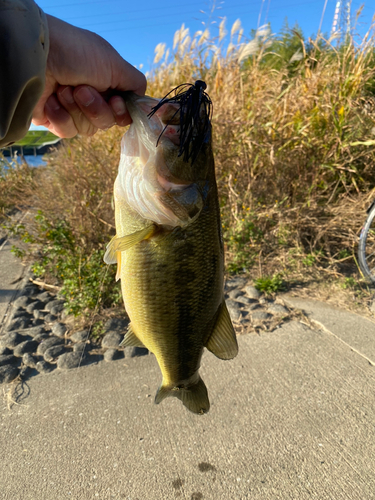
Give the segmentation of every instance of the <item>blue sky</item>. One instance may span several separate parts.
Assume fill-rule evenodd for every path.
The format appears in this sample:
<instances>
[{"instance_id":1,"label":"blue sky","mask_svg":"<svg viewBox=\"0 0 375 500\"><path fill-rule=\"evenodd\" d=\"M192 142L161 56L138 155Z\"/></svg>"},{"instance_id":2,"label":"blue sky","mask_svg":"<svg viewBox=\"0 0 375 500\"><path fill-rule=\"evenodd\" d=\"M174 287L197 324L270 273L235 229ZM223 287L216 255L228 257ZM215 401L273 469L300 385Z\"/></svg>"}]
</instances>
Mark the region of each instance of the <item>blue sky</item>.
<instances>
[{"instance_id":1,"label":"blue sky","mask_svg":"<svg viewBox=\"0 0 375 500\"><path fill-rule=\"evenodd\" d=\"M227 20L226 25L228 32L236 20L240 18L245 36L250 36L250 31L270 21L273 33L279 32L287 18L290 28L297 22L306 37L316 34L322 21L321 32L330 34L337 0L230 0L221 1L207 0L192 0L188 2L181 2L169 0L140 0L139 2L122 0L38 0L38 4L46 13L60 18L76 26L91 30L105 38L125 59L145 72L152 66L154 58L154 49L158 43L164 43L171 48L174 34L183 24L190 29L191 35L207 26L214 37L218 32L218 26L224 16ZM365 4L357 25L357 32L364 34L369 28L375 9L374 0L368 0ZM352 17L362 4L359 0L352 0ZM322 20L322 11L327 2L324 16Z\"/></svg>"},{"instance_id":2,"label":"blue sky","mask_svg":"<svg viewBox=\"0 0 375 500\"><path fill-rule=\"evenodd\" d=\"M208 0L181 2L169 0L140 0L139 2L122 0L39 0L38 4L47 13L60 18L74 25L94 31L110 42L121 55L132 64L138 66L143 65L143 71L147 71L153 62L155 46L160 42L166 43L168 48L172 46L174 33L183 23L190 28L190 35L202 28L202 23L211 24L211 33L216 34L222 17L227 17L227 28L232 26L235 20L239 18L244 29L244 35L249 35L250 31L269 21L273 32L278 32L287 17L290 27L298 22L307 38L318 31L325 0L234 0L216 1ZM374 0L367 0L360 21L360 30L368 30L375 10ZM328 0L321 31L330 33L336 4L336 0ZM352 0L352 12L356 11L363 2Z\"/></svg>"}]
</instances>

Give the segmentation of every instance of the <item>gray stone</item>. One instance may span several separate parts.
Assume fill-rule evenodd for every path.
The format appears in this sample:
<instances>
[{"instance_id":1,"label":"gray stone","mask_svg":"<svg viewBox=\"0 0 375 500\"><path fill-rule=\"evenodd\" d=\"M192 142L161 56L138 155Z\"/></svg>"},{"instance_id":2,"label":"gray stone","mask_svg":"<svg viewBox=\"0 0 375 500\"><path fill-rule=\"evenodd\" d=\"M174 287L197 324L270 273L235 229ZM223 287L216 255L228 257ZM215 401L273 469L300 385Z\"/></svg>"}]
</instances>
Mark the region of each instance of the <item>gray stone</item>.
<instances>
[{"instance_id":1,"label":"gray stone","mask_svg":"<svg viewBox=\"0 0 375 500\"><path fill-rule=\"evenodd\" d=\"M1 345L6 347L12 349L17 345L23 341L25 340L23 336L16 332L9 332L2 336L1 339Z\"/></svg>"},{"instance_id":2,"label":"gray stone","mask_svg":"<svg viewBox=\"0 0 375 500\"><path fill-rule=\"evenodd\" d=\"M32 316L23 309L17 309L13 314L13 318L11 319L17 319L19 318L31 320L32 318Z\"/></svg>"},{"instance_id":3,"label":"gray stone","mask_svg":"<svg viewBox=\"0 0 375 500\"><path fill-rule=\"evenodd\" d=\"M80 366L81 360L81 353L77 352L70 352L62 355L58 358L57 365L59 369L66 370L76 368Z\"/></svg>"},{"instance_id":4,"label":"gray stone","mask_svg":"<svg viewBox=\"0 0 375 500\"><path fill-rule=\"evenodd\" d=\"M47 373L51 372L54 368L54 366L50 364L43 360L37 362L35 367L39 373Z\"/></svg>"},{"instance_id":5,"label":"gray stone","mask_svg":"<svg viewBox=\"0 0 375 500\"><path fill-rule=\"evenodd\" d=\"M56 321L58 319L56 315L49 313L44 317L44 321L47 323L52 323Z\"/></svg>"},{"instance_id":6,"label":"gray stone","mask_svg":"<svg viewBox=\"0 0 375 500\"><path fill-rule=\"evenodd\" d=\"M235 301L241 304L245 304L246 305L254 303L256 303L255 300L244 296L237 296L239 297L235 298Z\"/></svg>"},{"instance_id":7,"label":"gray stone","mask_svg":"<svg viewBox=\"0 0 375 500\"><path fill-rule=\"evenodd\" d=\"M83 330L73 333L70 337L70 339L75 342L85 342L88 340L89 336L89 330Z\"/></svg>"},{"instance_id":8,"label":"gray stone","mask_svg":"<svg viewBox=\"0 0 375 500\"><path fill-rule=\"evenodd\" d=\"M34 301L33 301L26 307L27 313L28 311L31 315L35 309L44 309L45 305L43 302L36 300Z\"/></svg>"},{"instance_id":9,"label":"gray stone","mask_svg":"<svg viewBox=\"0 0 375 500\"><path fill-rule=\"evenodd\" d=\"M19 297L14 301L13 305L17 308L25 308L31 301L30 297L24 295Z\"/></svg>"},{"instance_id":10,"label":"gray stone","mask_svg":"<svg viewBox=\"0 0 375 500\"><path fill-rule=\"evenodd\" d=\"M33 285L27 285L22 291L22 296L32 297L38 293L39 293L39 288Z\"/></svg>"},{"instance_id":11,"label":"gray stone","mask_svg":"<svg viewBox=\"0 0 375 500\"><path fill-rule=\"evenodd\" d=\"M16 364L18 363L18 359L13 355L0 355L0 366L8 365L12 364Z\"/></svg>"},{"instance_id":12,"label":"gray stone","mask_svg":"<svg viewBox=\"0 0 375 500\"><path fill-rule=\"evenodd\" d=\"M129 324L129 320L125 318L117 318L113 317L115 318L111 318L105 323L104 327L105 331L111 331L122 332L127 329L127 328Z\"/></svg>"},{"instance_id":13,"label":"gray stone","mask_svg":"<svg viewBox=\"0 0 375 500\"><path fill-rule=\"evenodd\" d=\"M11 365L0 366L0 384L3 383L9 383L13 381L18 375L20 370L16 367Z\"/></svg>"},{"instance_id":14,"label":"gray stone","mask_svg":"<svg viewBox=\"0 0 375 500\"><path fill-rule=\"evenodd\" d=\"M238 321L240 320L242 315L240 310L239 305L236 301L230 299L226 301L227 308L231 318L234 321Z\"/></svg>"},{"instance_id":15,"label":"gray stone","mask_svg":"<svg viewBox=\"0 0 375 500\"><path fill-rule=\"evenodd\" d=\"M259 299L259 298L261 295L260 291L255 288L254 286L249 285L245 287L245 291L248 296L249 297L255 299Z\"/></svg>"},{"instance_id":16,"label":"gray stone","mask_svg":"<svg viewBox=\"0 0 375 500\"><path fill-rule=\"evenodd\" d=\"M6 355L11 354L11 353L10 349L9 349L1 344L0 345L0 356L2 355Z\"/></svg>"},{"instance_id":17,"label":"gray stone","mask_svg":"<svg viewBox=\"0 0 375 500\"><path fill-rule=\"evenodd\" d=\"M32 321L32 325L36 327L39 326L43 325L45 323L43 319L39 318L40 319L35 319Z\"/></svg>"},{"instance_id":18,"label":"gray stone","mask_svg":"<svg viewBox=\"0 0 375 500\"><path fill-rule=\"evenodd\" d=\"M48 333L41 333L37 335L34 338L34 340L38 342L39 343L40 343L44 340L50 337Z\"/></svg>"},{"instance_id":19,"label":"gray stone","mask_svg":"<svg viewBox=\"0 0 375 500\"><path fill-rule=\"evenodd\" d=\"M287 308L280 304L270 304L268 308L268 311L274 314L283 314L281 315L289 314L289 312L287 309Z\"/></svg>"},{"instance_id":20,"label":"gray stone","mask_svg":"<svg viewBox=\"0 0 375 500\"><path fill-rule=\"evenodd\" d=\"M48 292L44 291L36 296L36 299L44 303L51 301L51 296Z\"/></svg>"},{"instance_id":21,"label":"gray stone","mask_svg":"<svg viewBox=\"0 0 375 500\"><path fill-rule=\"evenodd\" d=\"M11 331L23 329L28 328L26 327L30 324L30 320L23 317L19 317L10 322L6 329L7 331Z\"/></svg>"},{"instance_id":22,"label":"gray stone","mask_svg":"<svg viewBox=\"0 0 375 500\"><path fill-rule=\"evenodd\" d=\"M61 311L60 312L60 307L59 307L55 306L57 307L52 307L50 311L50 313L54 315L54 316L58 316L59 315Z\"/></svg>"},{"instance_id":23,"label":"gray stone","mask_svg":"<svg viewBox=\"0 0 375 500\"><path fill-rule=\"evenodd\" d=\"M149 352L147 348L139 347L134 347L130 355L131 358L136 357L144 356L149 354Z\"/></svg>"},{"instance_id":24,"label":"gray stone","mask_svg":"<svg viewBox=\"0 0 375 500\"><path fill-rule=\"evenodd\" d=\"M267 320L271 318L271 315L268 313L261 311L256 311L251 313L252 319L256 321L263 321Z\"/></svg>"},{"instance_id":25,"label":"gray stone","mask_svg":"<svg viewBox=\"0 0 375 500\"><path fill-rule=\"evenodd\" d=\"M43 356L46 350L50 348L51 347L58 345L63 345L64 341L62 339L55 337L50 337L41 342L37 350L37 354Z\"/></svg>"},{"instance_id":26,"label":"gray stone","mask_svg":"<svg viewBox=\"0 0 375 500\"><path fill-rule=\"evenodd\" d=\"M109 332L111 333L107 333L103 338L101 344L103 348L117 348L122 341L124 337L124 336L119 333L115 332Z\"/></svg>"},{"instance_id":27,"label":"gray stone","mask_svg":"<svg viewBox=\"0 0 375 500\"><path fill-rule=\"evenodd\" d=\"M33 317L36 319L44 319L45 317L48 313L44 311L38 309L34 309L33 313Z\"/></svg>"},{"instance_id":28,"label":"gray stone","mask_svg":"<svg viewBox=\"0 0 375 500\"><path fill-rule=\"evenodd\" d=\"M65 354L66 353L66 349L64 345L56 345L51 347L50 347L45 351L43 356L45 361L50 362L54 361L55 360L60 356Z\"/></svg>"},{"instance_id":29,"label":"gray stone","mask_svg":"<svg viewBox=\"0 0 375 500\"><path fill-rule=\"evenodd\" d=\"M123 351L120 351L116 349L111 349L113 348L109 349L104 353L104 360L108 362L113 360L120 359L124 357L124 355Z\"/></svg>"},{"instance_id":30,"label":"gray stone","mask_svg":"<svg viewBox=\"0 0 375 500\"><path fill-rule=\"evenodd\" d=\"M49 302L45 305L45 309L53 314L57 314L63 311L64 307L64 300L58 299L56 299ZM58 312L53 312L53 310L56 311Z\"/></svg>"},{"instance_id":31,"label":"gray stone","mask_svg":"<svg viewBox=\"0 0 375 500\"><path fill-rule=\"evenodd\" d=\"M238 289L234 289L228 292L228 297L234 299L235 299L243 295L245 293Z\"/></svg>"},{"instance_id":32,"label":"gray stone","mask_svg":"<svg viewBox=\"0 0 375 500\"><path fill-rule=\"evenodd\" d=\"M64 337L66 332L67 332L67 328L65 324L61 323L55 323L52 327L52 333L57 336L60 337Z\"/></svg>"},{"instance_id":33,"label":"gray stone","mask_svg":"<svg viewBox=\"0 0 375 500\"><path fill-rule=\"evenodd\" d=\"M36 361L34 357L29 353L25 353L22 358L22 361L24 365L30 368L36 368Z\"/></svg>"},{"instance_id":34,"label":"gray stone","mask_svg":"<svg viewBox=\"0 0 375 500\"><path fill-rule=\"evenodd\" d=\"M34 326L20 331L19 333L20 333L23 335L27 335L34 338L42 333L46 332L42 326Z\"/></svg>"},{"instance_id":35,"label":"gray stone","mask_svg":"<svg viewBox=\"0 0 375 500\"><path fill-rule=\"evenodd\" d=\"M39 344L34 340L29 340L21 343L14 348L14 355L20 357L24 355L26 353L30 353L35 352Z\"/></svg>"},{"instance_id":36,"label":"gray stone","mask_svg":"<svg viewBox=\"0 0 375 500\"><path fill-rule=\"evenodd\" d=\"M242 287L246 284L247 280L245 277L235 276L237 277L230 278L226 281L225 286L226 289L235 288L240 288Z\"/></svg>"},{"instance_id":37,"label":"gray stone","mask_svg":"<svg viewBox=\"0 0 375 500\"><path fill-rule=\"evenodd\" d=\"M260 309L262 306L258 303L260 302L255 301L250 303L249 303L243 306L247 309L245 310L251 311L256 309Z\"/></svg>"},{"instance_id":38,"label":"gray stone","mask_svg":"<svg viewBox=\"0 0 375 500\"><path fill-rule=\"evenodd\" d=\"M81 354L87 350L88 350L89 346L85 343L84 342L80 342L73 345L73 351L75 352L79 352Z\"/></svg>"}]
</instances>

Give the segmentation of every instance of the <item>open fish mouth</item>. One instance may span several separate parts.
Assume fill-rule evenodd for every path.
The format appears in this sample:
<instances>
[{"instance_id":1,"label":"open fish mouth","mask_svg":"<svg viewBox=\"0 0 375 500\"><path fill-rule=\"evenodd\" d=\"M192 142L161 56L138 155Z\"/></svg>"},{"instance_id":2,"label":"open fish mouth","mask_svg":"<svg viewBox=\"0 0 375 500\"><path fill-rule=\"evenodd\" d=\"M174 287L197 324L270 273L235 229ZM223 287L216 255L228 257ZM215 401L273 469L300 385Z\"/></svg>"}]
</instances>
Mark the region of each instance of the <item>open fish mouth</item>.
<instances>
[{"instance_id":1,"label":"open fish mouth","mask_svg":"<svg viewBox=\"0 0 375 500\"><path fill-rule=\"evenodd\" d=\"M148 97L140 97L130 92L126 97L127 106L133 122L123 139L119 171L115 186L118 197L123 199L143 217L160 225L174 227L178 226L183 227L192 222L197 218L204 204L203 188L195 177L193 165L205 143L210 139L210 126L209 117L200 102L191 104L177 95L159 100ZM190 91L181 94L186 96Z\"/></svg>"}]
</instances>

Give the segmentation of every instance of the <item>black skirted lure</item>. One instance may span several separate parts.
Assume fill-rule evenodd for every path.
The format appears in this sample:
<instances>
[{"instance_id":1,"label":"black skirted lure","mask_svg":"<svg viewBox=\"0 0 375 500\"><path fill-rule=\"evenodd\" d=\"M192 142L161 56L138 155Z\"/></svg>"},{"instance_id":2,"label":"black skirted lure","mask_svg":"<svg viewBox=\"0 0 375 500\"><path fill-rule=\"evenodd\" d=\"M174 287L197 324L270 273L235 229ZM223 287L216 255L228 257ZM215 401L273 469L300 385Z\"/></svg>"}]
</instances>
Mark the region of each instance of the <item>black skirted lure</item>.
<instances>
[{"instance_id":1,"label":"black skirted lure","mask_svg":"<svg viewBox=\"0 0 375 500\"><path fill-rule=\"evenodd\" d=\"M198 80L193 84L183 84L170 91L151 111L148 116L150 118L162 106L167 103L178 104L179 106L175 113L166 125L158 138L157 145L162 135L167 127L173 120L176 115L180 112L180 147L178 156L184 155L183 159L186 163L190 160L193 165L204 143L208 142L210 135L210 123L212 112L212 102L208 95L204 92L207 87L204 81Z\"/></svg>"}]
</instances>

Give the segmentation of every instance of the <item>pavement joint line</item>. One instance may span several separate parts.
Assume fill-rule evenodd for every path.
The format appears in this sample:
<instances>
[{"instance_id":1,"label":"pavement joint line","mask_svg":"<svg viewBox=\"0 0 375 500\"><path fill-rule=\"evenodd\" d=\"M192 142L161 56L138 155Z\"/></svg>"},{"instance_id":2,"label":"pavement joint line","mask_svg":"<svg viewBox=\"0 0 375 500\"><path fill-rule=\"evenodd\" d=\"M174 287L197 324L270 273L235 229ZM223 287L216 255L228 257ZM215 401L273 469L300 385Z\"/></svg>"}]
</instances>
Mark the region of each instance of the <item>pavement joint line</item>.
<instances>
[{"instance_id":1,"label":"pavement joint line","mask_svg":"<svg viewBox=\"0 0 375 500\"><path fill-rule=\"evenodd\" d=\"M375 362L373 361L362 353L343 340L338 336L331 331L322 323L314 319L310 319L310 321L326 333L330 334L346 346L350 348L350 350L354 352L366 360L371 366L375 366Z\"/></svg>"}]
</instances>

